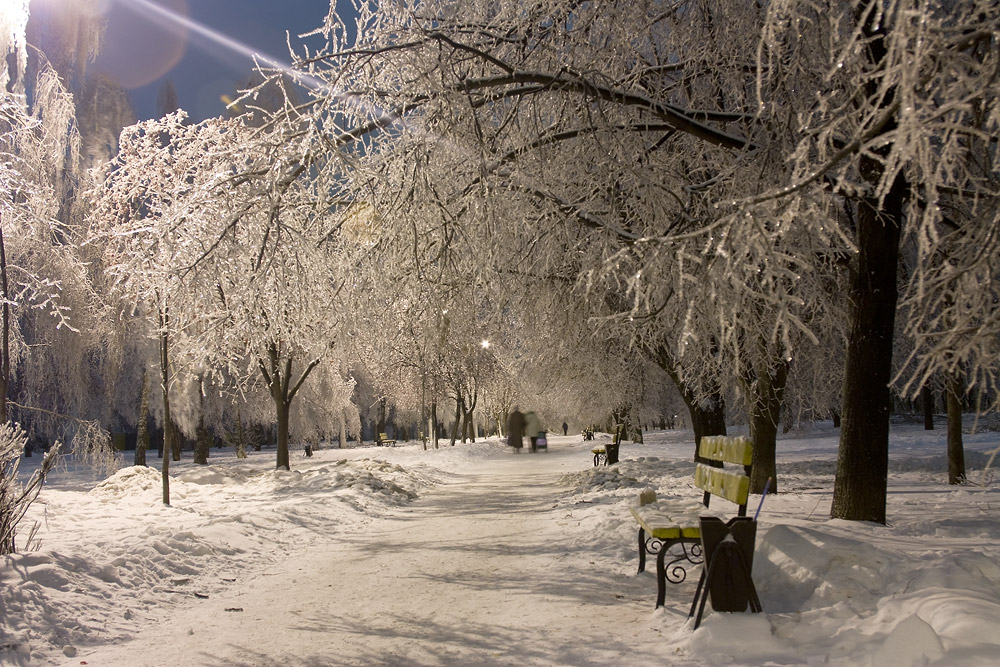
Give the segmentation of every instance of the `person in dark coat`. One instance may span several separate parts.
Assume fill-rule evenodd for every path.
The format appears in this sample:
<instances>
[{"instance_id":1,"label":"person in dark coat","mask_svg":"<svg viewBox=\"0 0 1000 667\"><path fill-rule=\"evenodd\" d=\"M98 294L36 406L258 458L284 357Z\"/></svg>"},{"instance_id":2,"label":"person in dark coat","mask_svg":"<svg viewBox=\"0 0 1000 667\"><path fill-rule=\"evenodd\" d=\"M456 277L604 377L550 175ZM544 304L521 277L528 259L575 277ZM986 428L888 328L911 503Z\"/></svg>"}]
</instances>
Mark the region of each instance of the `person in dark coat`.
<instances>
[{"instance_id":1,"label":"person in dark coat","mask_svg":"<svg viewBox=\"0 0 1000 667\"><path fill-rule=\"evenodd\" d=\"M562 423L562 427L564 434L564 436L568 435L568 424L565 422Z\"/></svg>"},{"instance_id":2,"label":"person in dark coat","mask_svg":"<svg viewBox=\"0 0 1000 667\"><path fill-rule=\"evenodd\" d=\"M507 422L508 444L514 448L518 454L523 446L523 437L526 425L525 415L519 411L518 406L515 406L508 416Z\"/></svg>"}]
</instances>

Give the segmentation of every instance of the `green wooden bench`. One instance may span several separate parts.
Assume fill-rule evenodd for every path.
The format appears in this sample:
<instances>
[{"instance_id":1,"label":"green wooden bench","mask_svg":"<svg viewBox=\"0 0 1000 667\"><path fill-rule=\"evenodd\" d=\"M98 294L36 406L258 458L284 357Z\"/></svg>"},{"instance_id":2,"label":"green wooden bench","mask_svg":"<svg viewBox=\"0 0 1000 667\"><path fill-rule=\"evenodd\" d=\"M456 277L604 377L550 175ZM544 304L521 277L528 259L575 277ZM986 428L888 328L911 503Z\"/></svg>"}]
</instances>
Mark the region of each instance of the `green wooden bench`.
<instances>
[{"instance_id":1,"label":"green wooden bench","mask_svg":"<svg viewBox=\"0 0 1000 667\"><path fill-rule=\"evenodd\" d=\"M388 438L387 434L380 432L378 438L378 446L395 446L397 441L393 439Z\"/></svg>"},{"instance_id":2,"label":"green wooden bench","mask_svg":"<svg viewBox=\"0 0 1000 667\"><path fill-rule=\"evenodd\" d=\"M624 424L617 424L614 428L613 440L610 444L593 447L591 451L593 455L593 462L594 466L616 464L619 460L619 453L621 442L625 432L625 428Z\"/></svg>"},{"instance_id":3,"label":"green wooden bench","mask_svg":"<svg viewBox=\"0 0 1000 667\"><path fill-rule=\"evenodd\" d=\"M704 492L701 502L693 499L657 499L655 490L645 489L629 510L638 523L639 573L644 572L647 553L656 556L657 572L657 608L664 604L667 580L677 585L686 579L686 569L682 562L686 561L694 565L703 563L700 520L700 516L715 516L723 518L718 512L709 508L713 495L738 505L737 516L745 516L749 493L752 461L752 441L745 437L703 436L699 446L699 456L714 464L698 463L694 475L694 484ZM672 555L673 560L666 562L667 553L676 545L680 545L681 553ZM726 468L724 464L731 464L737 467Z\"/></svg>"}]
</instances>

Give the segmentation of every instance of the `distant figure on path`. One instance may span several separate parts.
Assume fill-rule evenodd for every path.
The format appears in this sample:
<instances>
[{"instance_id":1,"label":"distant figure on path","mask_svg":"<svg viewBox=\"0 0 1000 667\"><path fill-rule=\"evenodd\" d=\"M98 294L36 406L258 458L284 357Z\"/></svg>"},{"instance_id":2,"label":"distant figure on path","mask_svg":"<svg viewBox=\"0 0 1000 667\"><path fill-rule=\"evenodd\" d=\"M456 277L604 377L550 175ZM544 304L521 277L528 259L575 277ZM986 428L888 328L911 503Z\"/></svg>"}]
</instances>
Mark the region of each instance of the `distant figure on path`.
<instances>
[{"instance_id":1,"label":"distant figure on path","mask_svg":"<svg viewBox=\"0 0 1000 667\"><path fill-rule=\"evenodd\" d=\"M518 406L514 406L512 411L509 413L507 421L508 445L514 447L516 453L519 453L523 445L523 437L526 425L525 416L519 411Z\"/></svg>"},{"instance_id":2,"label":"distant figure on path","mask_svg":"<svg viewBox=\"0 0 1000 667\"><path fill-rule=\"evenodd\" d=\"M568 435L568 426L566 422L563 422L562 425L563 433L564 431L564 436Z\"/></svg>"}]
</instances>

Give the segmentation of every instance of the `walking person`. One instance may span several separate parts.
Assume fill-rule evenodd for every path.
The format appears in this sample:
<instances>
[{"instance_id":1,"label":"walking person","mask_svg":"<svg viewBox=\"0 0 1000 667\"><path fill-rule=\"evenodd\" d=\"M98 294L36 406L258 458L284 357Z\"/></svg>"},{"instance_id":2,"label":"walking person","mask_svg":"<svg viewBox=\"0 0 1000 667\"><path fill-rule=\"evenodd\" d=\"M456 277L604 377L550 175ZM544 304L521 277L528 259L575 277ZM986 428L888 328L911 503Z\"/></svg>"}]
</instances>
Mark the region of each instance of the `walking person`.
<instances>
[{"instance_id":1,"label":"walking person","mask_svg":"<svg viewBox=\"0 0 1000 667\"><path fill-rule=\"evenodd\" d=\"M507 421L508 445L512 446L517 454L523 446L523 437L526 425L525 415L519 411L518 406L514 406L512 411L509 413Z\"/></svg>"},{"instance_id":2,"label":"walking person","mask_svg":"<svg viewBox=\"0 0 1000 667\"><path fill-rule=\"evenodd\" d=\"M564 436L568 435L568 424L565 422L563 422L562 425Z\"/></svg>"},{"instance_id":3,"label":"walking person","mask_svg":"<svg viewBox=\"0 0 1000 667\"><path fill-rule=\"evenodd\" d=\"M540 435L544 435L544 430L538 417L535 412L529 410L524 416L526 424L525 425L525 429L530 439L532 452L537 452L537 440Z\"/></svg>"}]
</instances>

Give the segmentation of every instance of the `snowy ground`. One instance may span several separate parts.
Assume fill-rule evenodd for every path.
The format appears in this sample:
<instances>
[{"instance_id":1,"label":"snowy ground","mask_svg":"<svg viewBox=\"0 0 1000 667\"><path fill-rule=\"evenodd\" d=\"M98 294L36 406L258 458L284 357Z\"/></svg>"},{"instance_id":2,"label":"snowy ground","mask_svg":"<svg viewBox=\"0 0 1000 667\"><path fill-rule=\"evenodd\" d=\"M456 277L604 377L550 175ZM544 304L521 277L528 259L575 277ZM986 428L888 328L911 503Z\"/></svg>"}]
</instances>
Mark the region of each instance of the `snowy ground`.
<instances>
[{"instance_id":1,"label":"snowy ground","mask_svg":"<svg viewBox=\"0 0 1000 667\"><path fill-rule=\"evenodd\" d=\"M548 454L515 454L494 440L424 452L419 446L319 451L310 459L294 451L291 472L275 472L273 450L241 460L216 450L208 467L172 464L172 507L162 506L158 471L128 467L103 482L71 467L54 475L27 520L39 522L40 549L8 557L0 568L0 665L462 665L977 665L1000 664L1000 488L984 468L1000 437L996 432L965 436L971 485L955 488L945 484L944 431L903 424L893 426L888 526L829 520L837 435L827 424L783 436L778 444L782 494L766 498L761 512L753 571L765 614L707 614L696 632L686 617L699 571L668 591L667 606L655 611L654 566L637 576L636 530L626 505L645 487L693 498L690 431L653 431L642 445L625 442L619 466L595 469L580 436L553 436Z\"/></svg>"}]
</instances>

